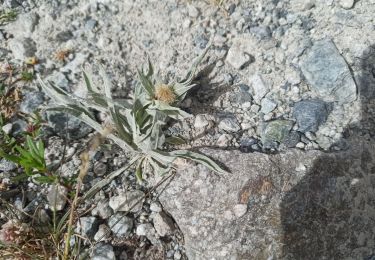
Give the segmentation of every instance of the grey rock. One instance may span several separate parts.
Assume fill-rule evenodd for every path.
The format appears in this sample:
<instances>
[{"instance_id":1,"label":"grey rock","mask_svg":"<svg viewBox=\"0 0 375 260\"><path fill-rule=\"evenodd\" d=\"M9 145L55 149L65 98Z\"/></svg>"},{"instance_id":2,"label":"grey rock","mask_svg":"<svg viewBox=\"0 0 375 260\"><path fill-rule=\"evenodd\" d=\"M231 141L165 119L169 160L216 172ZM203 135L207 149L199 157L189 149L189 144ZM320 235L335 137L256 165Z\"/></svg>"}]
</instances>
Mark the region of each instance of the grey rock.
<instances>
[{"instance_id":1,"label":"grey rock","mask_svg":"<svg viewBox=\"0 0 375 260\"><path fill-rule=\"evenodd\" d=\"M174 229L174 224L172 219L164 212L160 212L152 216L154 227L159 236L163 237L172 234Z\"/></svg>"},{"instance_id":2,"label":"grey rock","mask_svg":"<svg viewBox=\"0 0 375 260\"><path fill-rule=\"evenodd\" d=\"M350 102L356 99L357 95L357 88L347 64L343 57L341 56L334 43L329 40L323 40L315 43L306 58L302 63L301 68L303 73L312 89L313 89L325 100L333 100L341 103Z\"/></svg>"},{"instance_id":3,"label":"grey rock","mask_svg":"<svg viewBox=\"0 0 375 260\"><path fill-rule=\"evenodd\" d=\"M80 233L80 234L89 238L93 238L93 237L96 233L98 229L98 225L99 223L97 218L95 217L81 217L78 221L77 223L76 232Z\"/></svg>"},{"instance_id":4,"label":"grey rock","mask_svg":"<svg viewBox=\"0 0 375 260\"><path fill-rule=\"evenodd\" d=\"M272 100L267 98L263 98L261 102L261 112L264 112L262 113L267 114L271 112L277 107L277 103Z\"/></svg>"},{"instance_id":5,"label":"grey rock","mask_svg":"<svg viewBox=\"0 0 375 260\"><path fill-rule=\"evenodd\" d=\"M94 168L93 170L96 175L100 176L104 175L107 171L107 164L100 162L94 164Z\"/></svg>"},{"instance_id":6,"label":"grey rock","mask_svg":"<svg viewBox=\"0 0 375 260\"><path fill-rule=\"evenodd\" d=\"M6 124L2 127L2 131L6 134L9 135L11 133L13 126L13 124L12 123L8 123Z\"/></svg>"},{"instance_id":7,"label":"grey rock","mask_svg":"<svg viewBox=\"0 0 375 260\"><path fill-rule=\"evenodd\" d=\"M259 105L261 100L269 91L269 87L264 81L263 77L259 74L257 73L250 78L251 85L253 92L254 95L253 96L254 99Z\"/></svg>"},{"instance_id":8,"label":"grey rock","mask_svg":"<svg viewBox=\"0 0 375 260\"><path fill-rule=\"evenodd\" d=\"M292 148L297 146L297 145L300 141L301 137L299 133L295 131L291 131L285 138L283 141L283 144L288 148Z\"/></svg>"},{"instance_id":9,"label":"grey rock","mask_svg":"<svg viewBox=\"0 0 375 260\"><path fill-rule=\"evenodd\" d=\"M129 235L132 230L133 226L133 220L122 213L115 213L115 214L111 216L108 220L108 225L113 233L116 237L123 237L127 235Z\"/></svg>"},{"instance_id":10,"label":"grey rock","mask_svg":"<svg viewBox=\"0 0 375 260\"><path fill-rule=\"evenodd\" d=\"M71 72L74 74L80 73L81 71L81 67L87 59L87 55L86 55L82 53L76 53L73 60L66 64L61 70L63 72L67 72L67 73Z\"/></svg>"},{"instance_id":11,"label":"grey rock","mask_svg":"<svg viewBox=\"0 0 375 260\"><path fill-rule=\"evenodd\" d=\"M32 92L26 92L23 97L22 101L20 105L20 111L27 114L34 112L39 106L43 104L44 100L44 93L39 91L34 91Z\"/></svg>"},{"instance_id":12,"label":"grey rock","mask_svg":"<svg viewBox=\"0 0 375 260\"><path fill-rule=\"evenodd\" d=\"M250 87L244 84L241 84L238 90L231 93L229 97L229 101L232 103L239 104L237 105L241 105L244 103L253 101L252 100L252 96L249 91L250 91Z\"/></svg>"},{"instance_id":13,"label":"grey rock","mask_svg":"<svg viewBox=\"0 0 375 260\"><path fill-rule=\"evenodd\" d=\"M109 203L109 205L115 212L120 211L126 211L137 212L141 210L143 202L143 200L139 203L135 203L145 195L142 191L136 190L131 190L133 191L128 191L124 193L119 194L118 196L114 196L110 198ZM131 209L135 204L137 205L135 207Z\"/></svg>"},{"instance_id":14,"label":"grey rock","mask_svg":"<svg viewBox=\"0 0 375 260\"><path fill-rule=\"evenodd\" d=\"M47 196L47 200L49 205L49 208L54 211L54 210L59 211L63 209L65 207L66 203L68 190L63 186L59 185L51 185L48 190Z\"/></svg>"},{"instance_id":15,"label":"grey rock","mask_svg":"<svg viewBox=\"0 0 375 260\"><path fill-rule=\"evenodd\" d=\"M55 37L57 41L61 42L65 42L71 39L72 37L73 39L73 35L71 31L67 30L66 31L62 31L58 33L57 33Z\"/></svg>"},{"instance_id":16,"label":"grey rock","mask_svg":"<svg viewBox=\"0 0 375 260\"><path fill-rule=\"evenodd\" d=\"M96 245L93 251L91 258L93 260L116 260L115 254L113 248L110 244L100 243Z\"/></svg>"},{"instance_id":17,"label":"grey rock","mask_svg":"<svg viewBox=\"0 0 375 260\"><path fill-rule=\"evenodd\" d=\"M254 34L256 38L260 39L258 40L269 39L271 37L272 33L269 27L270 26L266 26L262 25L261 26L253 27L250 28L250 33Z\"/></svg>"},{"instance_id":18,"label":"grey rock","mask_svg":"<svg viewBox=\"0 0 375 260\"><path fill-rule=\"evenodd\" d=\"M226 117L220 121L218 125L219 129L224 130L224 131L233 133L237 132L241 129L239 124L238 123L237 119L233 117Z\"/></svg>"},{"instance_id":19,"label":"grey rock","mask_svg":"<svg viewBox=\"0 0 375 260\"><path fill-rule=\"evenodd\" d=\"M51 111L47 111L47 120L51 128L54 133L60 136L64 136L67 134L70 139L76 140L81 138L89 134L92 130L90 127L83 123L78 119L70 115L59 112Z\"/></svg>"},{"instance_id":20,"label":"grey rock","mask_svg":"<svg viewBox=\"0 0 375 260\"><path fill-rule=\"evenodd\" d=\"M12 135L15 136L20 134L26 131L27 125L27 124L24 120L18 119L17 120L13 122L12 131Z\"/></svg>"},{"instance_id":21,"label":"grey rock","mask_svg":"<svg viewBox=\"0 0 375 260\"><path fill-rule=\"evenodd\" d=\"M26 1L24 0L5 0L4 3L8 8L16 8L22 6L22 3Z\"/></svg>"},{"instance_id":22,"label":"grey rock","mask_svg":"<svg viewBox=\"0 0 375 260\"><path fill-rule=\"evenodd\" d=\"M266 123L262 130L261 134L261 138L263 145L264 148L269 149L273 148L277 148L278 144L283 142L288 135L294 124L292 121L286 120L276 120Z\"/></svg>"},{"instance_id":23,"label":"grey rock","mask_svg":"<svg viewBox=\"0 0 375 260\"><path fill-rule=\"evenodd\" d=\"M150 209L152 212L156 212L157 213L162 211L162 207L160 203L158 202L152 202L150 205Z\"/></svg>"},{"instance_id":24,"label":"grey rock","mask_svg":"<svg viewBox=\"0 0 375 260\"><path fill-rule=\"evenodd\" d=\"M145 236L153 245L157 245L161 244L161 243L156 232L154 227L149 223L144 223L146 224L141 224L137 226L136 230L136 234L139 236Z\"/></svg>"},{"instance_id":25,"label":"grey rock","mask_svg":"<svg viewBox=\"0 0 375 260\"><path fill-rule=\"evenodd\" d=\"M113 216L113 211L109 204L108 200L100 200L97 205L92 211L92 215L101 217L103 219L108 219L112 214Z\"/></svg>"},{"instance_id":26,"label":"grey rock","mask_svg":"<svg viewBox=\"0 0 375 260\"><path fill-rule=\"evenodd\" d=\"M7 31L12 32L13 35L28 37L31 37L36 25L37 25L38 21L38 15L34 12L30 12L26 13L22 13L18 14L16 21L13 22L7 25Z\"/></svg>"},{"instance_id":27,"label":"grey rock","mask_svg":"<svg viewBox=\"0 0 375 260\"><path fill-rule=\"evenodd\" d=\"M293 115L296 119L299 127L298 130L302 132L307 132L309 131L316 132L321 124L325 122L328 116L329 112L329 106L324 101L320 100L305 100L299 102L295 104L293 111Z\"/></svg>"},{"instance_id":28,"label":"grey rock","mask_svg":"<svg viewBox=\"0 0 375 260\"><path fill-rule=\"evenodd\" d=\"M9 172L15 170L17 167L18 166L14 163L10 161L3 159L1 159L0 162L0 172L6 172L4 173Z\"/></svg>"},{"instance_id":29,"label":"grey rock","mask_svg":"<svg viewBox=\"0 0 375 260\"><path fill-rule=\"evenodd\" d=\"M9 40L8 46L11 51L12 51L14 58L23 61L27 58L30 57L35 56L36 51L37 51L35 42L30 38L16 38Z\"/></svg>"},{"instance_id":30,"label":"grey rock","mask_svg":"<svg viewBox=\"0 0 375 260\"><path fill-rule=\"evenodd\" d=\"M209 126L210 123L206 118L204 114L200 114L196 116L194 123L194 127L198 129L204 128L208 126Z\"/></svg>"},{"instance_id":31,"label":"grey rock","mask_svg":"<svg viewBox=\"0 0 375 260\"><path fill-rule=\"evenodd\" d=\"M109 239L111 234L111 232L109 228L106 224L100 224L98 230L95 235L94 238L95 241L105 241Z\"/></svg>"},{"instance_id":32,"label":"grey rock","mask_svg":"<svg viewBox=\"0 0 375 260\"><path fill-rule=\"evenodd\" d=\"M247 65L253 61L253 59L250 52L252 47L253 41L254 40L248 39L238 38L234 40L232 45L229 50L227 55L226 60L233 68L238 69L242 69L247 66Z\"/></svg>"},{"instance_id":33,"label":"grey rock","mask_svg":"<svg viewBox=\"0 0 375 260\"><path fill-rule=\"evenodd\" d=\"M350 255L355 259L361 259L365 255L371 255L373 247L356 238L363 237L367 242L375 238L372 227L375 223L365 208L374 206L374 194L372 184L365 180L371 175L371 166L374 162L374 145L358 143L351 151L328 154L318 151L301 151L294 149L273 156L260 153L244 154L236 151L200 150L204 153L225 164L229 168L231 173L218 176L200 165L180 169L176 177L160 196L161 203L176 221L184 235L186 252L188 259L284 259L287 254L290 259L308 259L313 255L319 255L318 259L332 259L339 255ZM248 212L238 219L234 213L234 205L247 204ZM327 242L330 247L321 247ZM356 210L360 210L362 214L358 215ZM353 176L365 176L357 179ZM332 219L331 214L337 216Z\"/></svg>"},{"instance_id":34,"label":"grey rock","mask_svg":"<svg viewBox=\"0 0 375 260\"><path fill-rule=\"evenodd\" d=\"M342 8L346 9L350 9L354 6L355 2L355 0L340 0L339 3Z\"/></svg>"},{"instance_id":35,"label":"grey rock","mask_svg":"<svg viewBox=\"0 0 375 260\"><path fill-rule=\"evenodd\" d=\"M194 37L194 41L195 45L201 49L205 49L209 41L208 37L203 33L200 33L198 34Z\"/></svg>"},{"instance_id":36,"label":"grey rock","mask_svg":"<svg viewBox=\"0 0 375 260\"><path fill-rule=\"evenodd\" d=\"M92 31L95 27L97 25L97 21L93 19L90 19L86 21L85 26L85 30L90 31Z\"/></svg>"},{"instance_id":37,"label":"grey rock","mask_svg":"<svg viewBox=\"0 0 375 260\"><path fill-rule=\"evenodd\" d=\"M192 5L188 5L188 13L190 17L195 18L199 16L199 11L196 7Z\"/></svg>"}]
</instances>

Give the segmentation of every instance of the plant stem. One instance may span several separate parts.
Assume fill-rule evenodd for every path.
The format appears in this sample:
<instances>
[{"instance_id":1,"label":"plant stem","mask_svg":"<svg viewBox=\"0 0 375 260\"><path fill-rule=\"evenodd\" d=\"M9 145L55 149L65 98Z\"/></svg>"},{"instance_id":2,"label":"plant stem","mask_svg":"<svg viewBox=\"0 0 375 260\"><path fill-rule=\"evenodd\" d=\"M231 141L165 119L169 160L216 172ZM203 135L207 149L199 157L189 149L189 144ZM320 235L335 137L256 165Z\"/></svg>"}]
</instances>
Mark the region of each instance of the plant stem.
<instances>
[{"instance_id":1,"label":"plant stem","mask_svg":"<svg viewBox=\"0 0 375 260\"><path fill-rule=\"evenodd\" d=\"M81 182L82 183L80 179L78 179L76 189L75 195L72 204L69 218L67 234L65 240L65 244L64 255L63 259L66 260L68 260L69 254L70 245L70 241L72 233L73 224L74 216L74 212L78 203L78 195L80 191L81 186Z\"/></svg>"}]
</instances>

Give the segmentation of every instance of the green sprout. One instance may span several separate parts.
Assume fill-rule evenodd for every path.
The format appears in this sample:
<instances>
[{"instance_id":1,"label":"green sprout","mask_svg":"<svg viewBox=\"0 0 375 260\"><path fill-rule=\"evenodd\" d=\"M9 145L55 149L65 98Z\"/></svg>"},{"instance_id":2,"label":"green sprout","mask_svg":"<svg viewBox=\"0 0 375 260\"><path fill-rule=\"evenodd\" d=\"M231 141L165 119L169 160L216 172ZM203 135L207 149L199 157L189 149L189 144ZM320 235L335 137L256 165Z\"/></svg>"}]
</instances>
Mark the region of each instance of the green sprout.
<instances>
[{"instance_id":1,"label":"green sprout","mask_svg":"<svg viewBox=\"0 0 375 260\"><path fill-rule=\"evenodd\" d=\"M0 11L0 25L4 25L10 22L15 20L18 14L17 13L15 10L7 10L9 11L2 10L4 11Z\"/></svg>"}]
</instances>

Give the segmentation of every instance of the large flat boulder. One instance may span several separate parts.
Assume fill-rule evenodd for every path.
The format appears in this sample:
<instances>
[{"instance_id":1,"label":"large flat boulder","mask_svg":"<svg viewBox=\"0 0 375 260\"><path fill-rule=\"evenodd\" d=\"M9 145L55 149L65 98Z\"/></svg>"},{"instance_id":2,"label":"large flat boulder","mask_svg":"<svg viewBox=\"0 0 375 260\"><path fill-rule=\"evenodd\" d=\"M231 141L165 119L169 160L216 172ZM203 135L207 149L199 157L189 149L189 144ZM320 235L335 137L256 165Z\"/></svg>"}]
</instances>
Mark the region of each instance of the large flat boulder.
<instances>
[{"instance_id":1,"label":"large flat boulder","mask_svg":"<svg viewBox=\"0 0 375 260\"><path fill-rule=\"evenodd\" d=\"M178 172L176 176L161 195L160 200L167 211L172 215L184 234L186 251L189 259L362 259L374 253L375 229L375 175L374 164L375 150L373 145L358 143L350 151L328 154L318 151L303 152L298 150L291 150L285 153L273 155L257 153L247 154L237 151L201 150L229 167L231 172L220 176L213 173L203 166L189 164Z\"/></svg>"}]
</instances>

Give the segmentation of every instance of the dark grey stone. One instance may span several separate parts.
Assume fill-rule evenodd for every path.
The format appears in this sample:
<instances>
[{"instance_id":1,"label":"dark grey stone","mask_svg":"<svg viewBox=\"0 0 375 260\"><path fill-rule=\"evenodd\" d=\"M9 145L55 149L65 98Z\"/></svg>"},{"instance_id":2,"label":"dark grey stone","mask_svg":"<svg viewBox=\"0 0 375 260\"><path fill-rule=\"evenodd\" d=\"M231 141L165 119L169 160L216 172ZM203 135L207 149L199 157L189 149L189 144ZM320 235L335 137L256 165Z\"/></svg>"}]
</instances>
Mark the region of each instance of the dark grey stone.
<instances>
[{"instance_id":1,"label":"dark grey stone","mask_svg":"<svg viewBox=\"0 0 375 260\"><path fill-rule=\"evenodd\" d=\"M321 97L326 100L332 100L342 102L340 103L349 102L355 100L357 96L357 88L347 64L343 57L340 54L334 43L330 40L323 40L315 43L306 58L301 65L302 71L312 89L319 93Z\"/></svg>"},{"instance_id":2,"label":"dark grey stone","mask_svg":"<svg viewBox=\"0 0 375 260\"><path fill-rule=\"evenodd\" d=\"M325 102L321 100L305 100L299 102L295 104L294 108L293 115L296 120L299 127L298 130L302 132L316 132L321 124L325 122L330 111L330 106Z\"/></svg>"},{"instance_id":3,"label":"dark grey stone","mask_svg":"<svg viewBox=\"0 0 375 260\"><path fill-rule=\"evenodd\" d=\"M297 143L299 143L301 139L301 134L295 131L291 131L286 137L283 141L283 143L287 148L291 148L296 147Z\"/></svg>"},{"instance_id":4,"label":"dark grey stone","mask_svg":"<svg viewBox=\"0 0 375 260\"><path fill-rule=\"evenodd\" d=\"M39 106L43 104L44 100L44 93L39 91L35 91L31 92L28 92L24 94L23 99L20 105L20 111L24 113L31 113L35 111Z\"/></svg>"},{"instance_id":5,"label":"dark grey stone","mask_svg":"<svg viewBox=\"0 0 375 260\"><path fill-rule=\"evenodd\" d=\"M51 111L47 111L47 118L49 125L51 128L52 132L60 136L65 136L67 133L69 138L74 139L79 139L85 136L91 132L92 128L83 123L77 118L67 114L59 112Z\"/></svg>"},{"instance_id":6,"label":"dark grey stone","mask_svg":"<svg viewBox=\"0 0 375 260\"><path fill-rule=\"evenodd\" d=\"M77 232L78 232L84 236L91 238L94 236L98 229L99 222L97 218L95 217L82 217L78 220L77 227Z\"/></svg>"},{"instance_id":7,"label":"dark grey stone","mask_svg":"<svg viewBox=\"0 0 375 260\"><path fill-rule=\"evenodd\" d=\"M260 26L250 28L250 33L254 34L256 38L260 40L267 39L271 38L272 33L269 27L267 26L262 25Z\"/></svg>"},{"instance_id":8,"label":"dark grey stone","mask_svg":"<svg viewBox=\"0 0 375 260\"><path fill-rule=\"evenodd\" d=\"M294 124L294 122L289 120L272 120L274 121L267 122L263 127L261 134L261 138L263 146L263 148L268 149L274 149L278 147L278 144L282 143L288 135Z\"/></svg>"}]
</instances>

